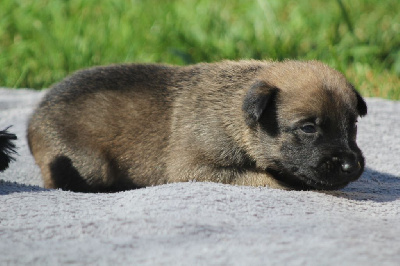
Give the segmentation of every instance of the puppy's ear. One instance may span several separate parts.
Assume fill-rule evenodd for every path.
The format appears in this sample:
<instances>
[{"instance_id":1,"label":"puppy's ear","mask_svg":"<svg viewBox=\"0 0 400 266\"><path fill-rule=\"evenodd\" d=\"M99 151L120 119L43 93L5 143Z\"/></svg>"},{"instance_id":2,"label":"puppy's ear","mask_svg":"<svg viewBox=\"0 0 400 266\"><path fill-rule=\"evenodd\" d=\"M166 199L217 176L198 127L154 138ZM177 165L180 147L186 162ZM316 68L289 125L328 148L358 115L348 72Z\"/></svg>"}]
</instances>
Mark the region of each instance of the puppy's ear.
<instances>
[{"instance_id":1,"label":"puppy's ear","mask_svg":"<svg viewBox=\"0 0 400 266\"><path fill-rule=\"evenodd\" d=\"M246 124L251 127L255 126L260 119L264 111L270 102L271 102L278 90L277 88L271 86L265 82L261 81L256 81L251 87L247 93L244 99L242 107Z\"/></svg>"},{"instance_id":2,"label":"puppy's ear","mask_svg":"<svg viewBox=\"0 0 400 266\"><path fill-rule=\"evenodd\" d=\"M367 105L365 101L362 97L357 91L354 87L353 85L352 88L356 95L357 99L357 110L360 116L362 117L366 115L367 113Z\"/></svg>"}]
</instances>

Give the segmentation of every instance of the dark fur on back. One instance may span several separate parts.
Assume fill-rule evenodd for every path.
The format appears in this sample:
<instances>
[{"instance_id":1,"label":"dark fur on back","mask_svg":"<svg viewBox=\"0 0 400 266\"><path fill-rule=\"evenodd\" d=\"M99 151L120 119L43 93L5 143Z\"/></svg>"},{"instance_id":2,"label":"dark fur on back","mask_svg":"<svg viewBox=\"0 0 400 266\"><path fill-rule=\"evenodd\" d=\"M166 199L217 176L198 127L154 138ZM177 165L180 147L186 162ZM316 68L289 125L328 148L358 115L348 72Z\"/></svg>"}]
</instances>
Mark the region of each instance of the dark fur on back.
<instances>
[{"instance_id":1,"label":"dark fur on back","mask_svg":"<svg viewBox=\"0 0 400 266\"><path fill-rule=\"evenodd\" d=\"M4 129L6 130L1 130L0 133L0 171L2 171L8 168L10 162L14 160L13 154L17 153L16 152L15 148L16 150L15 144L11 141L17 139L16 135L8 132L8 128Z\"/></svg>"}]
</instances>

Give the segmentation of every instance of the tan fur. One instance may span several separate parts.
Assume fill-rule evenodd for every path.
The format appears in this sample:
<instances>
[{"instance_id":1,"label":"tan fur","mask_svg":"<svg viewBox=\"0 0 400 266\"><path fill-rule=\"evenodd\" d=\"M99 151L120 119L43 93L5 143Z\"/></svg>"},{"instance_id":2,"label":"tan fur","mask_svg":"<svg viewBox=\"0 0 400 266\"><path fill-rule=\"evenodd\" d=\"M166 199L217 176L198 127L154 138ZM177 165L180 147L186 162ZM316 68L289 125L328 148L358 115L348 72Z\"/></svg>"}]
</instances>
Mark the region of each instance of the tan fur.
<instances>
[{"instance_id":1,"label":"tan fur","mask_svg":"<svg viewBox=\"0 0 400 266\"><path fill-rule=\"evenodd\" d=\"M349 113L359 115L357 109L358 100L356 92L340 73L317 61L305 62L289 61L279 62L240 61L225 61L218 63L179 67L159 65L120 65L94 68L78 72L55 86L47 95L29 121L28 138L32 153L41 169L45 186L49 188L59 187L77 191L115 191L174 182L183 182L192 180L217 182L241 185L282 187L286 189L287 185L276 179L265 169L274 168L275 160L281 160L282 141L290 139L287 135L270 136L264 132L260 124L253 126L246 122L244 103L251 87L260 82L267 85L253 88L261 95L269 95L274 87L280 90L275 99L277 125L288 126L296 120L309 116L332 116L332 110L341 109L333 120L338 121Z\"/></svg>"}]
</instances>

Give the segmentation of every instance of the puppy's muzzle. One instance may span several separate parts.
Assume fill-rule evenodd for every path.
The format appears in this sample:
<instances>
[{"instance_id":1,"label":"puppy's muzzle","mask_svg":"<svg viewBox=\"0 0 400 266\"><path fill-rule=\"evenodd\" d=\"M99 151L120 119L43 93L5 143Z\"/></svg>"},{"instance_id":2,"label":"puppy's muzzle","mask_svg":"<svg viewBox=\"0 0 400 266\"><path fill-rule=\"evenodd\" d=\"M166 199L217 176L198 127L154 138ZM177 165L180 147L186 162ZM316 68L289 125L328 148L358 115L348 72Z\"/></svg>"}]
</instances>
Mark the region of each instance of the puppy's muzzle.
<instances>
[{"instance_id":1,"label":"puppy's muzzle","mask_svg":"<svg viewBox=\"0 0 400 266\"><path fill-rule=\"evenodd\" d=\"M359 155L353 152L348 152L344 153L341 153L336 155L331 158L331 163L327 163L329 164L333 164L334 165L330 170L337 173L341 179L346 180L352 181L358 178L362 170L364 163L364 159Z\"/></svg>"},{"instance_id":2,"label":"puppy's muzzle","mask_svg":"<svg viewBox=\"0 0 400 266\"><path fill-rule=\"evenodd\" d=\"M360 161L348 160L344 160L341 165L341 172L345 175L352 175L359 172L361 168L361 166Z\"/></svg>"}]
</instances>

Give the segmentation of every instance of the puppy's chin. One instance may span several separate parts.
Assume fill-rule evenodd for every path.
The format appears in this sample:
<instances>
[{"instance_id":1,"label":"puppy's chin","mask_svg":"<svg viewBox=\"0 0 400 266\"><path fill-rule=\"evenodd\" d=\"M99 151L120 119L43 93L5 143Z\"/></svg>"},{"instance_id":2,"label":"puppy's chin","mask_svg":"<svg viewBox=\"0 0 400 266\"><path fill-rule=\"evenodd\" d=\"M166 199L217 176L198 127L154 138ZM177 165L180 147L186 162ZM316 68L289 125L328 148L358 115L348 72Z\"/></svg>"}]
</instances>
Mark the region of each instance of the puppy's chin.
<instances>
[{"instance_id":1,"label":"puppy's chin","mask_svg":"<svg viewBox=\"0 0 400 266\"><path fill-rule=\"evenodd\" d=\"M319 179L313 179L302 175L298 176L292 174L274 170L272 169L267 169L267 172L271 174L275 179L279 181L282 186L289 189L300 190L336 190L341 189L348 185L350 182L355 181L358 177L354 179L350 180L339 180L341 181L331 180L330 181Z\"/></svg>"},{"instance_id":2,"label":"puppy's chin","mask_svg":"<svg viewBox=\"0 0 400 266\"><path fill-rule=\"evenodd\" d=\"M318 180L308 179L306 177L302 177L304 178L301 178L301 182L305 183L309 188L309 189L316 190L336 190L341 189L348 185L351 181L347 181L337 182L334 183L322 180Z\"/></svg>"}]
</instances>

